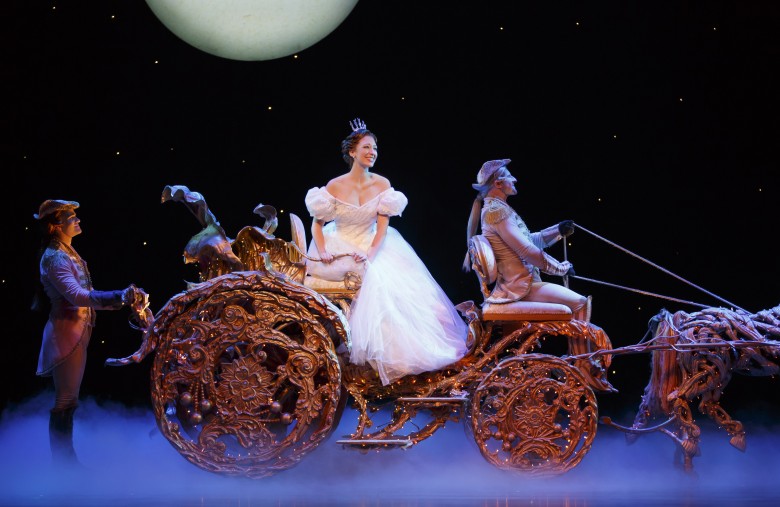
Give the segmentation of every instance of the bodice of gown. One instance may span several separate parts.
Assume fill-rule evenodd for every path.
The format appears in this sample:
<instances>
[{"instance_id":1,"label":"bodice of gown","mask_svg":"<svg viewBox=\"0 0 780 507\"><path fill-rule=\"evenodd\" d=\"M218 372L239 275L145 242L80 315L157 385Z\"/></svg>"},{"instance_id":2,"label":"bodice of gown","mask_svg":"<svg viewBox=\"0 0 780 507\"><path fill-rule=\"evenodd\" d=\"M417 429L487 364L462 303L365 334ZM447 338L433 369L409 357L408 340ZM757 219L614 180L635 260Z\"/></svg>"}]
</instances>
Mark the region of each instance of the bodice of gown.
<instances>
[{"instance_id":1,"label":"bodice of gown","mask_svg":"<svg viewBox=\"0 0 780 507\"><path fill-rule=\"evenodd\" d=\"M333 223L331 227L341 236L355 239L367 236L372 237L376 230L376 223L377 215L400 216L409 201L404 194L391 188L385 190L361 205L356 205L339 200L328 192L325 187L316 187L309 190L305 200L308 211L313 218Z\"/></svg>"},{"instance_id":2,"label":"bodice of gown","mask_svg":"<svg viewBox=\"0 0 780 507\"><path fill-rule=\"evenodd\" d=\"M334 217L326 226L325 234L329 233L338 236L342 240L358 246L361 251L367 250L376 232L378 198L375 198L361 206L356 206L338 201L334 202Z\"/></svg>"},{"instance_id":3,"label":"bodice of gown","mask_svg":"<svg viewBox=\"0 0 780 507\"><path fill-rule=\"evenodd\" d=\"M313 218L327 222L323 229L323 234L328 252L333 255L358 252L365 255L376 233L377 215L400 216L409 201L404 194L390 187L361 205L356 205L339 200L328 192L325 187L315 187L308 191L305 201L308 211ZM308 274L325 280L342 281L347 273L354 273L361 276L365 269L364 263L357 263L350 257L341 257L329 264L323 264L316 262L309 263ZM308 255L316 259L320 256L313 239L308 247Z\"/></svg>"}]
</instances>

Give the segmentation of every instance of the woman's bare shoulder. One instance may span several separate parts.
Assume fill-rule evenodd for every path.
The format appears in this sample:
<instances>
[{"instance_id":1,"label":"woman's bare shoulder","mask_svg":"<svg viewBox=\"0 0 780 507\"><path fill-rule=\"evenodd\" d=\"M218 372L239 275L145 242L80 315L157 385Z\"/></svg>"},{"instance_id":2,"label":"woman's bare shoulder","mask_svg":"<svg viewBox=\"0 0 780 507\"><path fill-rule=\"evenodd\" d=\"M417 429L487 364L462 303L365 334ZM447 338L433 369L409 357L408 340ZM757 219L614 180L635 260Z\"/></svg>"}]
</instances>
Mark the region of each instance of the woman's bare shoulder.
<instances>
[{"instance_id":1,"label":"woman's bare shoulder","mask_svg":"<svg viewBox=\"0 0 780 507\"><path fill-rule=\"evenodd\" d=\"M376 173L372 173L373 179L375 180L374 184L382 191L383 191L391 187L391 183L389 179L381 175Z\"/></svg>"},{"instance_id":2,"label":"woman's bare shoulder","mask_svg":"<svg viewBox=\"0 0 780 507\"><path fill-rule=\"evenodd\" d=\"M325 187L329 192L333 193L334 191L337 192L351 186L351 184L347 178L348 174L345 174L335 177L328 182Z\"/></svg>"}]
</instances>

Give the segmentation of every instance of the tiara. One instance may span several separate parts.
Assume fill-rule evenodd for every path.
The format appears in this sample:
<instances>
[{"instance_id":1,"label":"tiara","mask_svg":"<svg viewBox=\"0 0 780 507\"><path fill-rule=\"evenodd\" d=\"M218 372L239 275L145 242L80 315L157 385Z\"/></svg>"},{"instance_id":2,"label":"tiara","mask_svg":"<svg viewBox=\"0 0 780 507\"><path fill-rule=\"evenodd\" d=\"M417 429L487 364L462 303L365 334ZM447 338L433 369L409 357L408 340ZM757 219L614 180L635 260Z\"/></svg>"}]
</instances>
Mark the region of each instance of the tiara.
<instances>
[{"instance_id":1,"label":"tiara","mask_svg":"<svg viewBox=\"0 0 780 507\"><path fill-rule=\"evenodd\" d=\"M367 129L365 122L358 118L355 119L349 122L351 128L353 132L359 130L363 130Z\"/></svg>"}]
</instances>

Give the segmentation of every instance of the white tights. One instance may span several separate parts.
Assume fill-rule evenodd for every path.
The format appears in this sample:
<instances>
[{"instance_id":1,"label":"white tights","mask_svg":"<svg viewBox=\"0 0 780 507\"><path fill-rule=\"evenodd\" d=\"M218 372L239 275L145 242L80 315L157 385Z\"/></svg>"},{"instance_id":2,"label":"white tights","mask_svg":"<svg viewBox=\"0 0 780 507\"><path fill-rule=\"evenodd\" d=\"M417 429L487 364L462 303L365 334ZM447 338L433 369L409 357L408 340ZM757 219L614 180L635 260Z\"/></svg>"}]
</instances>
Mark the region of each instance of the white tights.
<instances>
[{"instance_id":1,"label":"white tights","mask_svg":"<svg viewBox=\"0 0 780 507\"><path fill-rule=\"evenodd\" d=\"M522 300L529 301L559 303L567 306L572 310L573 318L579 320L588 320L588 298L577 293L561 285L548 282L536 282L531 284L530 290L527 296Z\"/></svg>"}]
</instances>

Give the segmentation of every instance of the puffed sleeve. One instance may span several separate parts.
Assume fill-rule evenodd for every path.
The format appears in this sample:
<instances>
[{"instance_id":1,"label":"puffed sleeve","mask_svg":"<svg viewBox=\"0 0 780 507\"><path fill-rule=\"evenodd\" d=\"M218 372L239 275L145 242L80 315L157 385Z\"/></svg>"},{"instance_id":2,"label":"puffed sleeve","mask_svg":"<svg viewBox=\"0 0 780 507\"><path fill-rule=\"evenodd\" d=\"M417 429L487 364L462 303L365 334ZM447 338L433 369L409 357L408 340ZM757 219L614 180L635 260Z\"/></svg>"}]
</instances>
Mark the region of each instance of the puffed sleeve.
<instances>
[{"instance_id":1,"label":"puffed sleeve","mask_svg":"<svg viewBox=\"0 0 780 507\"><path fill-rule=\"evenodd\" d=\"M377 210L378 214L389 216L400 216L408 203L407 197L401 192L390 188L382 194L379 201Z\"/></svg>"},{"instance_id":2,"label":"puffed sleeve","mask_svg":"<svg viewBox=\"0 0 780 507\"><path fill-rule=\"evenodd\" d=\"M324 187L314 187L309 190L305 198L305 202L307 209L312 217L319 220L330 221L335 218L335 202L332 196L326 191Z\"/></svg>"}]
</instances>

